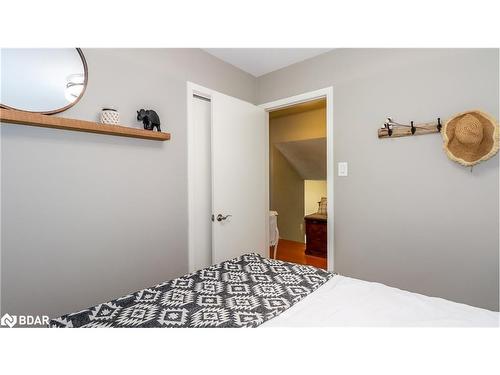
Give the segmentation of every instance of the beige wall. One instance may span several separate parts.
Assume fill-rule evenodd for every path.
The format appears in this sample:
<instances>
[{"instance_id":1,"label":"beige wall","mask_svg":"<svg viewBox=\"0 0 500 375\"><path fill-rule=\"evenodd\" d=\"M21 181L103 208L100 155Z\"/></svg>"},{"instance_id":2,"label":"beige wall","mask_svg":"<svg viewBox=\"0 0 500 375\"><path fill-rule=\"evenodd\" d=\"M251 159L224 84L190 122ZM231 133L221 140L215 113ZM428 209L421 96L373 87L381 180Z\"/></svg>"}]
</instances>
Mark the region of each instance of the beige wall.
<instances>
[{"instance_id":1,"label":"beige wall","mask_svg":"<svg viewBox=\"0 0 500 375\"><path fill-rule=\"evenodd\" d=\"M270 120L270 142L275 143L289 141L295 141L307 139L323 138L326 137L326 110L322 108L305 112L271 119Z\"/></svg>"},{"instance_id":2,"label":"beige wall","mask_svg":"<svg viewBox=\"0 0 500 375\"><path fill-rule=\"evenodd\" d=\"M270 119L269 127L270 131L269 139L270 143L270 208L278 212L278 225L281 238L300 242L304 242L304 180L300 177L274 144L282 142L321 138L326 136L326 112L324 108L286 116Z\"/></svg>"},{"instance_id":3,"label":"beige wall","mask_svg":"<svg viewBox=\"0 0 500 375\"><path fill-rule=\"evenodd\" d=\"M435 120L439 115L443 120L463 110L479 108L499 119L499 49L338 49L258 78L258 103L264 103L333 85L334 161L349 161L349 176L334 178L335 271L345 275L380 282L400 288L495 310L499 309L499 155L474 167L473 172L448 159L442 149L442 140L439 134L383 140L377 139L377 130L388 115L401 122Z\"/></svg>"},{"instance_id":4,"label":"beige wall","mask_svg":"<svg viewBox=\"0 0 500 375\"><path fill-rule=\"evenodd\" d=\"M285 158L282 153L273 147L274 159L273 189L271 210L278 211L278 226L280 233L280 238L300 242L304 242L303 216L304 210L304 185L302 179L291 165Z\"/></svg>"},{"instance_id":5,"label":"beige wall","mask_svg":"<svg viewBox=\"0 0 500 375\"><path fill-rule=\"evenodd\" d=\"M304 214L307 215L312 214L317 212L319 207L318 203L322 197L327 197L327 180L304 180Z\"/></svg>"}]
</instances>

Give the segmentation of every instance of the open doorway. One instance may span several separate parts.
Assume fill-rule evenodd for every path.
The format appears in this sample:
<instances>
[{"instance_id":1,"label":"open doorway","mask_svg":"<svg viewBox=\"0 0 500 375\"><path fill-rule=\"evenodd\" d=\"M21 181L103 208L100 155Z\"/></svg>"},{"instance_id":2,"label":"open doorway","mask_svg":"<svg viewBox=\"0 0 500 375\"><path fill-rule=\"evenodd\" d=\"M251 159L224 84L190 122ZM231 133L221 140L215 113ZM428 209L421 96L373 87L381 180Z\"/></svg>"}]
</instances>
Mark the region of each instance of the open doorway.
<instances>
[{"instance_id":1,"label":"open doorway","mask_svg":"<svg viewBox=\"0 0 500 375\"><path fill-rule=\"evenodd\" d=\"M328 215L327 148L327 101L326 96L269 110L269 196L270 218L270 256L286 261L314 266L327 269L328 251Z\"/></svg>"}]
</instances>

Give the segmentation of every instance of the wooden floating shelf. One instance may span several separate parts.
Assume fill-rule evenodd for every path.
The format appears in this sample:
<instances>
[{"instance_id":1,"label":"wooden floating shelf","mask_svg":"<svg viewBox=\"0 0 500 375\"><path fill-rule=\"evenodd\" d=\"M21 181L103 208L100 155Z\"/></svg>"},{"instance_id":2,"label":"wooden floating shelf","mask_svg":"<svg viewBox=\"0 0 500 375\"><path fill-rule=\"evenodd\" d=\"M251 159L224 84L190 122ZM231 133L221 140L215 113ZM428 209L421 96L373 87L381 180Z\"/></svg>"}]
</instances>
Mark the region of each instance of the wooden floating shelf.
<instances>
[{"instance_id":1,"label":"wooden floating shelf","mask_svg":"<svg viewBox=\"0 0 500 375\"><path fill-rule=\"evenodd\" d=\"M378 138L393 138L411 136L430 134L435 133L439 133L436 123L428 123L426 124L419 124L415 125L416 129L414 134L411 133L411 128L407 127L394 127L392 130L392 135L389 136L387 128L378 129Z\"/></svg>"},{"instance_id":2,"label":"wooden floating shelf","mask_svg":"<svg viewBox=\"0 0 500 375\"><path fill-rule=\"evenodd\" d=\"M134 128L122 126L104 124L81 120L65 118L15 110L0 108L0 122L7 123L24 125L58 129L112 135L117 136L137 138L160 141L170 140L170 133L159 132Z\"/></svg>"}]
</instances>

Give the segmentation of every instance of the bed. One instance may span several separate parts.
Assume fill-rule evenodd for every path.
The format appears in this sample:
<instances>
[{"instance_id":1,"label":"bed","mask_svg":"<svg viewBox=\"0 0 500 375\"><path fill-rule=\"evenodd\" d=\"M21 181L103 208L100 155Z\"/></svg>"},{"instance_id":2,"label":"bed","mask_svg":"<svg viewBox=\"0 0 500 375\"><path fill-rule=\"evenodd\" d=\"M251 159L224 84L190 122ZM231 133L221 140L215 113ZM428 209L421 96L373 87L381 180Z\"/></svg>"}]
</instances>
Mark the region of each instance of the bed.
<instances>
[{"instance_id":1,"label":"bed","mask_svg":"<svg viewBox=\"0 0 500 375\"><path fill-rule=\"evenodd\" d=\"M273 319L261 325L261 327L291 327L360 326L385 327L391 326L400 327L448 327L498 327L500 320L499 313L439 298L431 297L398 289L378 283L364 281L337 275L305 299Z\"/></svg>"},{"instance_id":2,"label":"bed","mask_svg":"<svg viewBox=\"0 0 500 375\"><path fill-rule=\"evenodd\" d=\"M257 254L250 253L183 276L74 313L66 314L50 321L49 328L129 328L184 327L188 328L259 327L350 326L484 326L499 327L499 313L441 299L429 297L389 287L382 284L363 281L331 273L314 267L265 258Z\"/></svg>"}]
</instances>

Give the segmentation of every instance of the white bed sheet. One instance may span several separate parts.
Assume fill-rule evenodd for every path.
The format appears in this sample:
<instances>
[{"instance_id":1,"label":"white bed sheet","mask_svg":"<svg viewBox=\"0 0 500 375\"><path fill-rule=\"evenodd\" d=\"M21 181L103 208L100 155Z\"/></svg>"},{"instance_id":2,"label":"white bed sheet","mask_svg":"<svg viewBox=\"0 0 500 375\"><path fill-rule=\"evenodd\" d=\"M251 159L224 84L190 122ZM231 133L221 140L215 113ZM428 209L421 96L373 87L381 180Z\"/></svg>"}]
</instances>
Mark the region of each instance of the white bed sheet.
<instances>
[{"instance_id":1,"label":"white bed sheet","mask_svg":"<svg viewBox=\"0 0 500 375\"><path fill-rule=\"evenodd\" d=\"M317 290L278 316L264 323L260 327L304 327L337 326L445 326L498 327L500 320L499 313L439 298L430 297L387 286L379 283L369 282L342 276L335 276Z\"/></svg>"}]
</instances>

